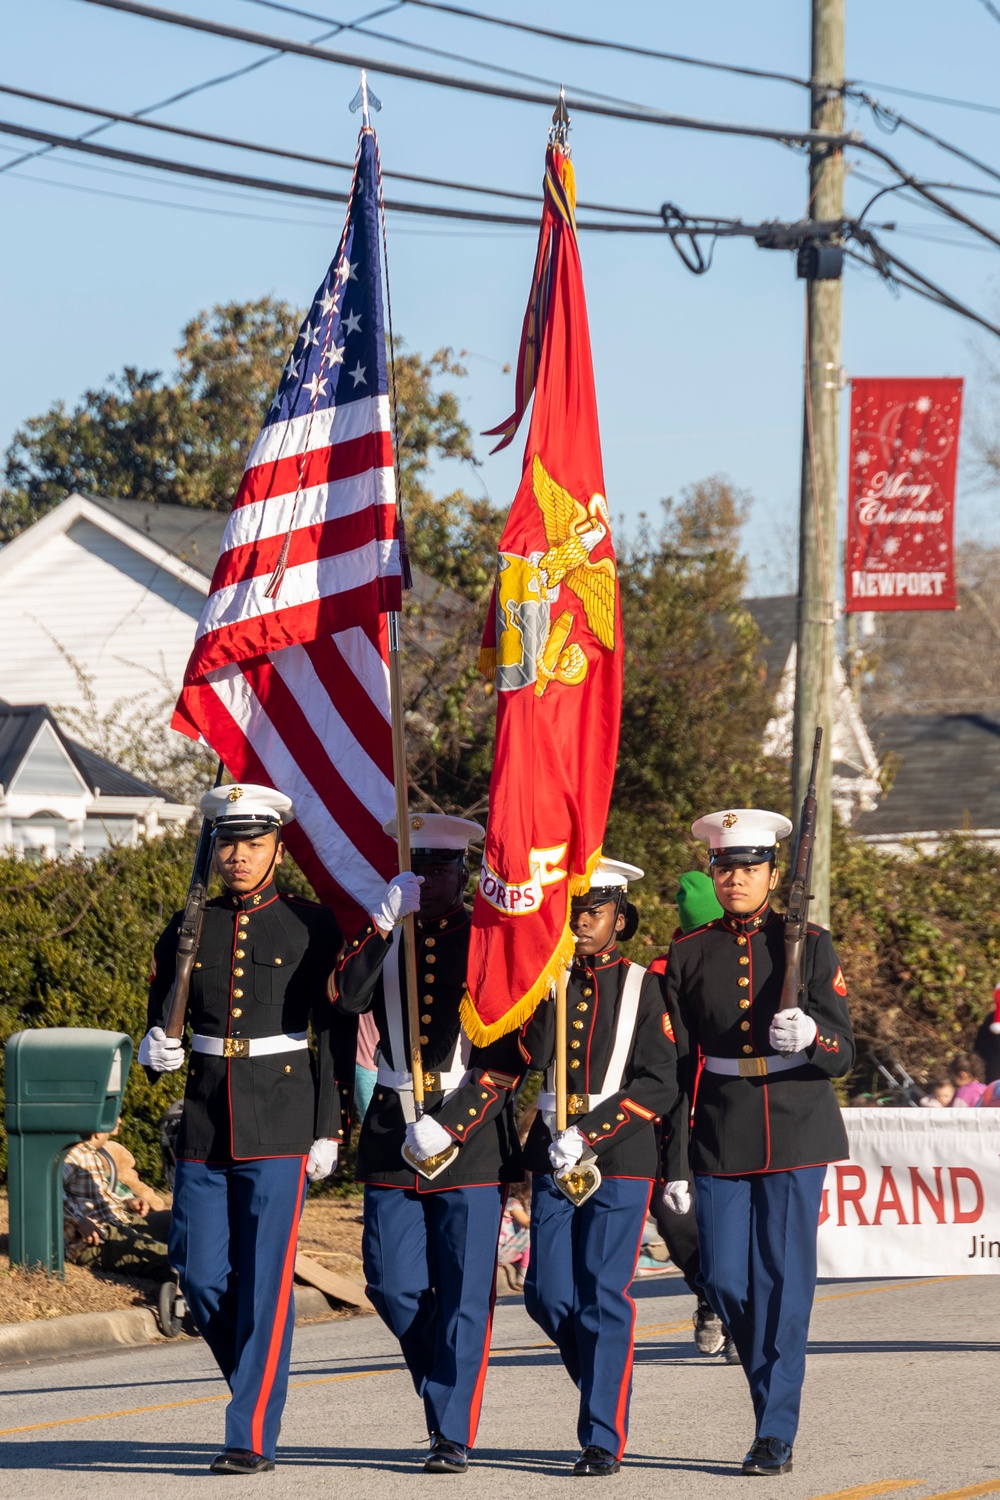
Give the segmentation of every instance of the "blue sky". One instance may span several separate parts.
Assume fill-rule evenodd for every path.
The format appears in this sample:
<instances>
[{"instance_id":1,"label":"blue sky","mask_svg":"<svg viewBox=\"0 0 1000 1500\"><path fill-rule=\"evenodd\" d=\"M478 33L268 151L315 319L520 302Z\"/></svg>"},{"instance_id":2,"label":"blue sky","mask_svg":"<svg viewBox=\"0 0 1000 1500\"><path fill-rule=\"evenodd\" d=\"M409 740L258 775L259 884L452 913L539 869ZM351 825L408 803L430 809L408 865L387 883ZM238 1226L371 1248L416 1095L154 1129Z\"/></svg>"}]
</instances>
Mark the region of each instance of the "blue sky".
<instances>
[{"instance_id":1,"label":"blue sky","mask_svg":"<svg viewBox=\"0 0 1000 1500\"><path fill-rule=\"evenodd\" d=\"M0 174L3 331L0 353L0 442L57 398L70 403L126 364L169 369L183 322L212 303L272 294L304 304L320 280L338 238L343 210L176 179L57 152ZM627 525L705 475L722 472L755 497L745 536L755 593L782 592L794 586L801 424L803 293L791 256L721 241L710 273L692 278L663 238L589 235L582 242L610 503ZM462 406L475 431L495 424L512 409L512 382L502 365L514 360L534 251L534 231L483 229L389 216L389 255L395 331L425 354L445 344L468 352ZM38 0L6 10L3 83L128 112L262 56L260 50L68 0ZM691 213L760 219L801 217L807 196L805 159L778 144L576 116L571 137L580 198L651 209L668 199ZM792 128L806 122L807 96L796 88L529 38L406 5L369 24L385 34L684 114ZM995 400L981 368L997 341L956 316L849 267L844 284L844 363L849 375L958 375L967 379L958 533L1000 545L999 508L976 474L969 434L974 412ZM377 122L384 168L532 191L540 181L549 111L391 78L373 68L370 83L385 103ZM471 7L598 36L802 75L808 71L809 0L721 0L692 7L665 0L609 7L592 0L470 0ZM979 0L847 0L847 73L852 78L1000 106L1000 25ZM358 120L346 108L358 84L352 69L288 57L157 113L159 120L344 159L353 155ZM898 222L886 245L1000 323L996 248L895 195L877 206L873 219ZM161 137L121 124L98 138L105 144L295 181L345 187L346 174ZM1000 170L1000 116L905 98L879 86L879 98ZM887 138L865 110L851 106L847 120L921 176L1000 190L1000 184L903 130ZM317 37L324 25L243 0L177 0L176 9L299 41ZM509 503L520 469L521 441L494 459L479 439L480 469L444 467L438 478ZM493 74L345 32L331 47L485 79ZM92 118L0 95L0 118L72 135L94 123ZM339 0L302 0L302 7L337 21L356 20L377 7ZM1000 230L1000 201L963 195L954 201ZM467 197L387 182L398 197L468 203ZM875 189L851 176L847 207L857 212ZM0 165L19 144L0 134Z\"/></svg>"}]
</instances>

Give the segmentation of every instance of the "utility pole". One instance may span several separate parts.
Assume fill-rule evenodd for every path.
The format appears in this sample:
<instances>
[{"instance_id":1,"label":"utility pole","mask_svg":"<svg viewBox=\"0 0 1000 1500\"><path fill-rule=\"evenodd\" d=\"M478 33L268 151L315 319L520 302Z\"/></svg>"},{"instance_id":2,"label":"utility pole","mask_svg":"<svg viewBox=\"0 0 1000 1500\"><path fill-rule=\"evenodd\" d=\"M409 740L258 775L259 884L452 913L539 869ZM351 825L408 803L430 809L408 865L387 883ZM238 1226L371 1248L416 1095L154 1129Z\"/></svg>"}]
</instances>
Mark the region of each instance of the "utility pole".
<instances>
[{"instance_id":1,"label":"utility pole","mask_svg":"<svg viewBox=\"0 0 1000 1500\"><path fill-rule=\"evenodd\" d=\"M796 683L792 759L793 815L796 819L806 791L815 729L822 725L824 736L817 786L819 814L813 864L811 920L825 926L829 924L832 808L831 763L834 706L835 612L837 573L838 444L841 360L841 282L837 271L825 273L818 263L824 252L816 250L811 265L800 256L800 274L806 274L806 346L802 476L801 481ZM812 0L811 127L837 133L843 131L844 0ZM843 151L814 146L810 153L808 219L837 220L843 217Z\"/></svg>"}]
</instances>

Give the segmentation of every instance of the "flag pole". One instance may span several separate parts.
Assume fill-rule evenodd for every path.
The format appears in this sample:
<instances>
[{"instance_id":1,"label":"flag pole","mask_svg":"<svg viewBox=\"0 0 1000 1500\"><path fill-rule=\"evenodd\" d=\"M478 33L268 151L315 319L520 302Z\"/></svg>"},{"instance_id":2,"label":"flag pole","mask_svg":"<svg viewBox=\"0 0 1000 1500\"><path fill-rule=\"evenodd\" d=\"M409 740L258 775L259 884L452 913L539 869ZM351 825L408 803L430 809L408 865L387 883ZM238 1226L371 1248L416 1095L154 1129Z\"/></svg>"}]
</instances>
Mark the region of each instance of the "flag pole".
<instances>
[{"instance_id":1,"label":"flag pole","mask_svg":"<svg viewBox=\"0 0 1000 1500\"><path fill-rule=\"evenodd\" d=\"M568 1092L567 1068L568 1042L567 1004L568 970L565 964L559 971L556 981L555 1014L555 1069L556 1127L559 1132L565 1131L568 1124L567 1096ZM565 100L565 90L561 86L549 134L549 143L569 156L570 119Z\"/></svg>"},{"instance_id":2,"label":"flag pole","mask_svg":"<svg viewBox=\"0 0 1000 1500\"><path fill-rule=\"evenodd\" d=\"M399 873L408 872L411 868L408 797L400 643L400 614L394 611L388 614L390 702ZM411 913L403 919L404 964L409 1043L409 1058L412 1077L415 1115L419 1119L424 1109L424 1074L420 1034L414 919Z\"/></svg>"},{"instance_id":3,"label":"flag pole","mask_svg":"<svg viewBox=\"0 0 1000 1500\"><path fill-rule=\"evenodd\" d=\"M567 1079L567 1004L568 970L563 966L559 971L556 980L555 1011L555 1070L556 1130L561 1133L566 1130L568 1122Z\"/></svg>"},{"instance_id":4,"label":"flag pole","mask_svg":"<svg viewBox=\"0 0 1000 1500\"><path fill-rule=\"evenodd\" d=\"M407 769L402 682L400 612L391 610L387 615L391 730L399 873L411 871ZM404 970L409 1046L415 1117L420 1118L424 1110L425 1091L417 981L415 927L413 915L409 913L403 920ZM406 545L401 496L394 355L381 172L376 139L376 158L378 162L378 196L381 213L386 300L389 325L389 357L392 374L393 455L397 515L400 537L402 583L404 588L412 587ZM359 88L350 106L352 112L362 109L362 130L372 131L370 110L381 110L381 102L369 88L366 69L362 69Z\"/></svg>"}]
</instances>

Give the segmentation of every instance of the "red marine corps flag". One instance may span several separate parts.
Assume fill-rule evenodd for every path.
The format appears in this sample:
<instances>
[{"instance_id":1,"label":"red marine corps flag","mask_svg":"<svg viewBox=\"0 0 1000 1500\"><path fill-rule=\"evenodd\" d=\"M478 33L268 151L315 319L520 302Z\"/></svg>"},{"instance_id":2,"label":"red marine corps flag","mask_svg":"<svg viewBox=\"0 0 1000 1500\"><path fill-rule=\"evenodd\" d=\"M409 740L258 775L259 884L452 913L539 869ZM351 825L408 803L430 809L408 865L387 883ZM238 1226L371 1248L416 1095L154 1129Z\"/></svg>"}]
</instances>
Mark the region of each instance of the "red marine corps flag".
<instances>
[{"instance_id":1,"label":"red marine corps flag","mask_svg":"<svg viewBox=\"0 0 1000 1500\"><path fill-rule=\"evenodd\" d=\"M495 678L497 696L496 742L485 850L474 906L463 1023L474 1042L482 1044L524 1023L575 950L569 926L570 898L586 891L601 852L618 749L622 687L622 636L618 578L605 493L591 352L576 227L574 172L565 149L550 145L547 153L543 212L532 288L521 337L516 413L499 429L503 446L511 440L534 389L534 400L521 481L499 544L498 573L480 661L481 671Z\"/></svg>"}]
</instances>

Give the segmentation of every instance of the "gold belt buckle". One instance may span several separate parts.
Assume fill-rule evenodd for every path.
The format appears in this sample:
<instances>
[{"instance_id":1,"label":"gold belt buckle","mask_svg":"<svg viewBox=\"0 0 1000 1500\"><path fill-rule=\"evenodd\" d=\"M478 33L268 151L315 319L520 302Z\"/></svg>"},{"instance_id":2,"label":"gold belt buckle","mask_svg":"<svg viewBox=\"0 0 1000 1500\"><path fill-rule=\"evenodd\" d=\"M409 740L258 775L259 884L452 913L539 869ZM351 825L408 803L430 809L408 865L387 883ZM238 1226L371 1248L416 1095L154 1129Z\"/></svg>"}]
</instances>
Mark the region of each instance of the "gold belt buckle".
<instances>
[{"instance_id":1,"label":"gold belt buckle","mask_svg":"<svg viewBox=\"0 0 1000 1500\"><path fill-rule=\"evenodd\" d=\"M574 1094L567 1095L567 1113L572 1114L583 1115L589 1112L589 1094Z\"/></svg>"},{"instance_id":2,"label":"gold belt buckle","mask_svg":"<svg viewBox=\"0 0 1000 1500\"><path fill-rule=\"evenodd\" d=\"M244 1058L250 1056L250 1046L249 1039L228 1037L223 1039L223 1057L228 1058Z\"/></svg>"},{"instance_id":3,"label":"gold belt buckle","mask_svg":"<svg viewBox=\"0 0 1000 1500\"><path fill-rule=\"evenodd\" d=\"M766 1076L767 1072L767 1059L762 1056L738 1059L738 1071L740 1077Z\"/></svg>"},{"instance_id":4,"label":"gold belt buckle","mask_svg":"<svg viewBox=\"0 0 1000 1500\"><path fill-rule=\"evenodd\" d=\"M426 1071L426 1069L423 1074L423 1085L425 1093L442 1092L441 1075L439 1070Z\"/></svg>"}]
</instances>

